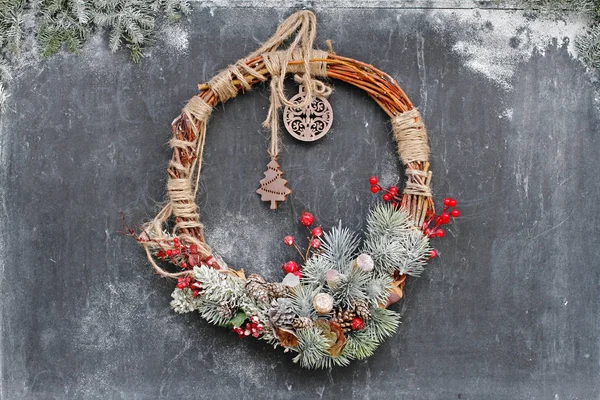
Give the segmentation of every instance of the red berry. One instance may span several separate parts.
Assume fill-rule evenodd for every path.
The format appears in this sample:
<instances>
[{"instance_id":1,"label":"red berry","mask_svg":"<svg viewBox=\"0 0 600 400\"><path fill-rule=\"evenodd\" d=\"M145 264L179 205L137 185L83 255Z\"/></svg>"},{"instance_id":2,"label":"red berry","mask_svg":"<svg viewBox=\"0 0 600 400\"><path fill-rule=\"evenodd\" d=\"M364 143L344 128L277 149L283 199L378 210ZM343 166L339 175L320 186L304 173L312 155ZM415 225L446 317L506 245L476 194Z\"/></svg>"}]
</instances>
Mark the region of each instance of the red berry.
<instances>
[{"instance_id":1,"label":"red berry","mask_svg":"<svg viewBox=\"0 0 600 400\"><path fill-rule=\"evenodd\" d=\"M188 264L185 262L184 261L181 265L182 268L184 269L188 268Z\"/></svg>"},{"instance_id":2,"label":"red berry","mask_svg":"<svg viewBox=\"0 0 600 400\"><path fill-rule=\"evenodd\" d=\"M389 192L390 192L394 195L398 193L398 188L396 186L392 186L389 188Z\"/></svg>"},{"instance_id":3,"label":"red berry","mask_svg":"<svg viewBox=\"0 0 600 400\"><path fill-rule=\"evenodd\" d=\"M289 235L284 237L284 243L289 246L292 246L294 244L295 240L293 236Z\"/></svg>"},{"instance_id":4,"label":"red berry","mask_svg":"<svg viewBox=\"0 0 600 400\"><path fill-rule=\"evenodd\" d=\"M172 255L173 255L175 256L180 254L180 251L177 249L176 249L172 251Z\"/></svg>"},{"instance_id":5,"label":"red berry","mask_svg":"<svg viewBox=\"0 0 600 400\"><path fill-rule=\"evenodd\" d=\"M429 258L434 258L438 256L438 254L436 250L434 249L433 248L430 252L429 256L431 257Z\"/></svg>"},{"instance_id":6,"label":"red berry","mask_svg":"<svg viewBox=\"0 0 600 400\"><path fill-rule=\"evenodd\" d=\"M443 203L445 206L449 206L451 201L451 199L449 198L444 198Z\"/></svg>"},{"instance_id":7,"label":"red berry","mask_svg":"<svg viewBox=\"0 0 600 400\"><path fill-rule=\"evenodd\" d=\"M299 270L299 267L297 263L293 261L289 261L281 266L284 272L288 273L292 273Z\"/></svg>"},{"instance_id":8,"label":"red berry","mask_svg":"<svg viewBox=\"0 0 600 400\"><path fill-rule=\"evenodd\" d=\"M388 193L387 193L382 196L382 197L384 201L388 201L392 200L392 195Z\"/></svg>"},{"instance_id":9,"label":"red berry","mask_svg":"<svg viewBox=\"0 0 600 400\"><path fill-rule=\"evenodd\" d=\"M460 216L460 210L457 209L453 209L451 213L452 217L456 217L455 218Z\"/></svg>"},{"instance_id":10,"label":"red berry","mask_svg":"<svg viewBox=\"0 0 600 400\"><path fill-rule=\"evenodd\" d=\"M166 255L170 257L173 253L173 251L171 250L167 250L166 253Z\"/></svg>"},{"instance_id":11,"label":"red berry","mask_svg":"<svg viewBox=\"0 0 600 400\"><path fill-rule=\"evenodd\" d=\"M450 199L449 206L451 207L455 207L457 205L457 201L454 199Z\"/></svg>"},{"instance_id":12,"label":"red berry","mask_svg":"<svg viewBox=\"0 0 600 400\"><path fill-rule=\"evenodd\" d=\"M311 232L312 236L319 237L321 237L323 235L323 231L322 227L318 226L318 227L313 228Z\"/></svg>"},{"instance_id":13,"label":"red berry","mask_svg":"<svg viewBox=\"0 0 600 400\"><path fill-rule=\"evenodd\" d=\"M441 222L444 224L448 224L450 221L450 214L447 212L445 212L441 214Z\"/></svg>"},{"instance_id":14,"label":"red berry","mask_svg":"<svg viewBox=\"0 0 600 400\"><path fill-rule=\"evenodd\" d=\"M187 286L185 282L178 282L176 286L179 289L183 289Z\"/></svg>"},{"instance_id":15,"label":"red berry","mask_svg":"<svg viewBox=\"0 0 600 400\"><path fill-rule=\"evenodd\" d=\"M310 213L306 211L303 211L300 218L300 223L304 226L308 227L312 225L314 222L314 216Z\"/></svg>"},{"instance_id":16,"label":"red berry","mask_svg":"<svg viewBox=\"0 0 600 400\"><path fill-rule=\"evenodd\" d=\"M380 187L375 185L371 186L371 189L370 189L372 193L378 193L380 189Z\"/></svg>"},{"instance_id":17,"label":"red berry","mask_svg":"<svg viewBox=\"0 0 600 400\"><path fill-rule=\"evenodd\" d=\"M176 236L173 240L174 243L179 243L179 238L177 237Z\"/></svg>"},{"instance_id":18,"label":"red berry","mask_svg":"<svg viewBox=\"0 0 600 400\"><path fill-rule=\"evenodd\" d=\"M365 328L365 324L363 320L361 318L357 317L356 317L352 319L351 324L351 329L357 331L357 330L361 330Z\"/></svg>"},{"instance_id":19,"label":"red berry","mask_svg":"<svg viewBox=\"0 0 600 400\"><path fill-rule=\"evenodd\" d=\"M321 243L319 239L313 239L310 244L311 247L315 249L317 249L321 247Z\"/></svg>"},{"instance_id":20,"label":"red berry","mask_svg":"<svg viewBox=\"0 0 600 400\"><path fill-rule=\"evenodd\" d=\"M198 297L200 292L198 291L200 290L192 290L192 294L194 297Z\"/></svg>"},{"instance_id":21,"label":"red berry","mask_svg":"<svg viewBox=\"0 0 600 400\"><path fill-rule=\"evenodd\" d=\"M445 235L445 231L443 229L439 229L436 233L436 236L440 238L444 237Z\"/></svg>"},{"instance_id":22,"label":"red berry","mask_svg":"<svg viewBox=\"0 0 600 400\"><path fill-rule=\"evenodd\" d=\"M375 176L371 176L369 180L370 184L373 185L377 185L378 181L378 178Z\"/></svg>"},{"instance_id":23,"label":"red berry","mask_svg":"<svg viewBox=\"0 0 600 400\"><path fill-rule=\"evenodd\" d=\"M179 242L174 242L173 245L175 248L179 248L180 245Z\"/></svg>"}]
</instances>

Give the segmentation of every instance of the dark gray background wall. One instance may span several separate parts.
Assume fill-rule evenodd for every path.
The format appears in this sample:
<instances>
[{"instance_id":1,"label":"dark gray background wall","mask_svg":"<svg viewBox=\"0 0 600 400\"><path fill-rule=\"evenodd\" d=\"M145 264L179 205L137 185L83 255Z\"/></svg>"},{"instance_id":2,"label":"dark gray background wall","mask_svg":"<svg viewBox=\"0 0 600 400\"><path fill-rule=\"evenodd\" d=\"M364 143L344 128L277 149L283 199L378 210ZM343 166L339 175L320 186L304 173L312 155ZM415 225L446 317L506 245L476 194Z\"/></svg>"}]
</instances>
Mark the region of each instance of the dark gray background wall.
<instances>
[{"instance_id":1,"label":"dark gray background wall","mask_svg":"<svg viewBox=\"0 0 600 400\"><path fill-rule=\"evenodd\" d=\"M170 122L202 82L264 41L291 9L196 8L181 32L171 32L173 42L158 44L140 66L128 63L124 53L110 54L99 37L79 57L63 53L24 73L12 85L11 109L1 117L2 187L0 384L3 399L396 398L403 399L592 399L600 397L600 327L597 199L600 193L596 164L600 154L599 119L593 84L560 35L532 54L530 46L545 32L533 29L506 38L507 26L522 17L495 11L462 21L449 10L366 8L317 8L319 46L331 38L337 53L373 63L396 78L423 114L430 131L436 200L448 195L458 198L463 216L449 228L447 237L435 243L441 255L419 280L410 280L400 309L404 324L371 358L334 371L305 371L291 363L291 356L202 322L197 315L178 316L168 307L174 283L154 276L136 242L119 234L121 210L132 224L150 219L163 197ZM375 173L388 185L402 181L386 117L364 93L334 81L334 129L324 140L307 146L284 135L281 165L295 193L274 213L254 193L267 163L268 133L260 126L268 107L268 91L263 87L218 107L210 123L199 201L210 244L230 265L274 279L282 278L279 265L294 255L280 241L285 234L297 232L297 215L307 208L327 228L341 221L359 230L374 199L368 190L367 177ZM469 47L479 43L478 54L469 56Z\"/></svg>"}]
</instances>

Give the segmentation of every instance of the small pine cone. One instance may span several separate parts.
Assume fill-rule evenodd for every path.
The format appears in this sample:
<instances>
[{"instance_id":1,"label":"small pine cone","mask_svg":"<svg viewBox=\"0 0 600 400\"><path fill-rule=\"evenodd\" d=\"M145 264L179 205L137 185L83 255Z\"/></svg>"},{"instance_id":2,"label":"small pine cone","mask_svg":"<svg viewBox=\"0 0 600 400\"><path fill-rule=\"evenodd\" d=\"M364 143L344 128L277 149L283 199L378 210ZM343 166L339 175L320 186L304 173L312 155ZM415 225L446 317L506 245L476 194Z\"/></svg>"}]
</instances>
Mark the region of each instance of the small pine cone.
<instances>
[{"instance_id":1,"label":"small pine cone","mask_svg":"<svg viewBox=\"0 0 600 400\"><path fill-rule=\"evenodd\" d=\"M344 310L343 309L342 318L345 323L346 322L351 322L356 316L356 312L355 314L354 310L348 309Z\"/></svg>"},{"instance_id":2,"label":"small pine cone","mask_svg":"<svg viewBox=\"0 0 600 400\"><path fill-rule=\"evenodd\" d=\"M270 283L268 284L267 285L268 293L270 297L275 298L289 297L290 295L290 291L289 286L281 284L282 283Z\"/></svg>"},{"instance_id":3,"label":"small pine cone","mask_svg":"<svg viewBox=\"0 0 600 400\"><path fill-rule=\"evenodd\" d=\"M220 316L224 318L225 319L230 320L234 315L234 310L228 303L224 302L223 302L218 306L217 310Z\"/></svg>"},{"instance_id":4,"label":"small pine cone","mask_svg":"<svg viewBox=\"0 0 600 400\"><path fill-rule=\"evenodd\" d=\"M314 325L313 321L309 318L305 317L300 317L293 320L292 327L296 330L298 330L312 327Z\"/></svg>"},{"instance_id":5,"label":"small pine cone","mask_svg":"<svg viewBox=\"0 0 600 400\"><path fill-rule=\"evenodd\" d=\"M260 276L255 274L251 274L246 280L245 287L251 297L255 298L261 302L268 303L269 299L269 293L267 284L265 280Z\"/></svg>"},{"instance_id":6,"label":"small pine cone","mask_svg":"<svg viewBox=\"0 0 600 400\"><path fill-rule=\"evenodd\" d=\"M344 310L339 307L334 313L333 318L332 316L331 321L335 323L341 327L345 334L352 330L351 326L352 324L352 320L356 317L356 313L352 310L348 309Z\"/></svg>"},{"instance_id":7,"label":"small pine cone","mask_svg":"<svg viewBox=\"0 0 600 400\"><path fill-rule=\"evenodd\" d=\"M286 298L280 298L272 300L270 308L268 312L270 322L276 327L291 327L296 316L291 306L291 300Z\"/></svg>"},{"instance_id":8,"label":"small pine cone","mask_svg":"<svg viewBox=\"0 0 600 400\"><path fill-rule=\"evenodd\" d=\"M354 303L354 311L356 315L365 321L369 319L370 315L370 310L367 302L363 301L358 301Z\"/></svg>"}]
</instances>

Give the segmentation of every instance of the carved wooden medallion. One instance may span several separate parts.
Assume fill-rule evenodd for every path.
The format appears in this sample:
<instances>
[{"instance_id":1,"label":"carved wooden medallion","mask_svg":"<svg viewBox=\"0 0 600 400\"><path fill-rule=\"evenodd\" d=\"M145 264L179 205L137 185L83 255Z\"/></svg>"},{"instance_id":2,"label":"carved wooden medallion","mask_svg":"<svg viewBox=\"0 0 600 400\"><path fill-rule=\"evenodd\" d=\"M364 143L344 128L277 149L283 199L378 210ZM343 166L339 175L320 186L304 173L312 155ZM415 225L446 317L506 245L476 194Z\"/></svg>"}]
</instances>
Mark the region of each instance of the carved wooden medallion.
<instances>
[{"instance_id":1,"label":"carved wooden medallion","mask_svg":"<svg viewBox=\"0 0 600 400\"><path fill-rule=\"evenodd\" d=\"M321 96L314 96L312 101L305 109L298 109L288 106L285 107L283 115L284 123L287 130L292 136L299 140L309 142L317 140L323 137L330 130L333 120L333 113L332 108L328 100ZM291 101L296 104L300 104L304 99L306 95L304 86L300 85L298 94L293 97Z\"/></svg>"}]
</instances>

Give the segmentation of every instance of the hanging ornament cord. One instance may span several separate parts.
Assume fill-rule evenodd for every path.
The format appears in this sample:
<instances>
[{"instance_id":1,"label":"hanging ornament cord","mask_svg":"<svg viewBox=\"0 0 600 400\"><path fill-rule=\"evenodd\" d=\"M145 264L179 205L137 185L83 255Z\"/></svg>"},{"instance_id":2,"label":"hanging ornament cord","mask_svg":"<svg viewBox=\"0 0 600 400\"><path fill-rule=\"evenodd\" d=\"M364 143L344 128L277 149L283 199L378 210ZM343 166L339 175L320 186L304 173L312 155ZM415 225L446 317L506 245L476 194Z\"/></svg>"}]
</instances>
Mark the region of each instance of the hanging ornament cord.
<instances>
[{"instance_id":1,"label":"hanging ornament cord","mask_svg":"<svg viewBox=\"0 0 600 400\"><path fill-rule=\"evenodd\" d=\"M227 268L222 261L215 261L210 248L205 242L196 199L206 135L207 122L214 106L236 96L241 91L250 91L253 85L270 79L271 102L265 125L270 128L272 141L269 153L273 156L278 154L278 111L282 104L297 108L307 107L314 94L330 93L331 89L314 77L327 77L341 80L363 89L391 118L393 132L398 144L398 151L405 168L407 179L401 206L408 211L417 226L421 225L426 216L433 213L433 203L430 190L431 176L428 159L429 155L426 131L419 113L393 78L369 64L313 48L316 32L316 19L313 13L305 10L295 13L281 23L275 34L258 49L246 57L227 67L208 82L198 86L200 93L192 98L172 124L172 138L169 143L173 149L173 156L168 167L167 200L153 220L144 225L138 240L144 246L149 261L157 273L166 277L176 277L189 274L190 270L174 273L164 270L152 257L167 252L172 255L169 260L179 265L190 260L209 260L209 266L237 273ZM307 95L302 103L294 104L285 96L283 83L287 73L296 74L295 80L304 85ZM180 255L179 241L186 243L187 256ZM293 37L288 49L279 50L283 43Z\"/></svg>"}]
</instances>

